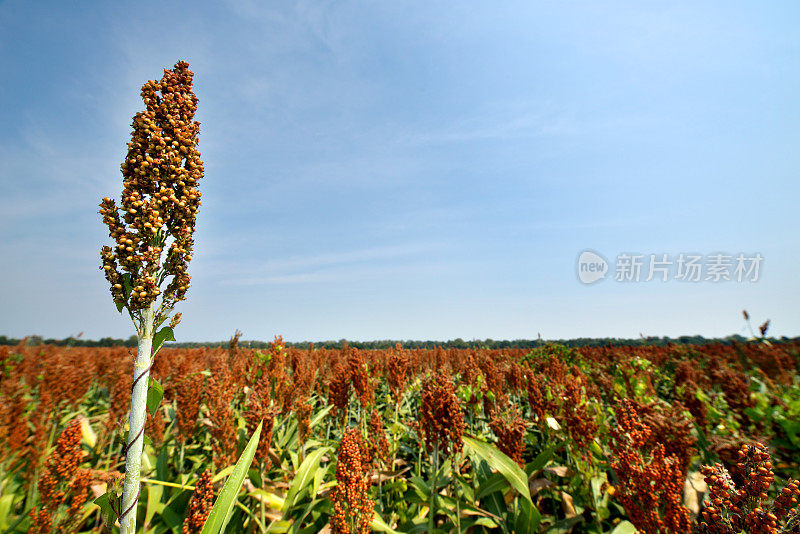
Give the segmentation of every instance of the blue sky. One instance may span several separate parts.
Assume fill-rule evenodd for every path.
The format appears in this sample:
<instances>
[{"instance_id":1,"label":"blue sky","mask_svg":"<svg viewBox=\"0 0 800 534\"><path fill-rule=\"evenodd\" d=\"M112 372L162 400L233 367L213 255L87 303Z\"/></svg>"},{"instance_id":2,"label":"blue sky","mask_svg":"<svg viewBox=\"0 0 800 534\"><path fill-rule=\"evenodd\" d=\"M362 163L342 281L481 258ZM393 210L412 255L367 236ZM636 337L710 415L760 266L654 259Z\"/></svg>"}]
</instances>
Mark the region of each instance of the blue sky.
<instances>
[{"instance_id":1,"label":"blue sky","mask_svg":"<svg viewBox=\"0 0 800 534\"><path fill-rule=\"evenodd\" d=\"M99 266L99 248L110 240L97 212L102 196L120 197L121 172L132 116L143 107L139 88L183 58L194 72L205 170L188 299L176 307L184 314L177 340L222 340L240 328L244 339L271 339L276 333L291 341L334 339L494 339L706 335L744 334L741 310L747 308L756 323L770 317L773 335L800 336L800 217L797 202L800 185L800 4L737 2L260 2L0 2L0 335L127 337L134 332L129 317L117 314ZM615 282L612 277L590 286L578 282L576 260L583 249L597 250L613 264L618 254L759 253L764 257L758 282Z\"/></svg>"}]
</instances>

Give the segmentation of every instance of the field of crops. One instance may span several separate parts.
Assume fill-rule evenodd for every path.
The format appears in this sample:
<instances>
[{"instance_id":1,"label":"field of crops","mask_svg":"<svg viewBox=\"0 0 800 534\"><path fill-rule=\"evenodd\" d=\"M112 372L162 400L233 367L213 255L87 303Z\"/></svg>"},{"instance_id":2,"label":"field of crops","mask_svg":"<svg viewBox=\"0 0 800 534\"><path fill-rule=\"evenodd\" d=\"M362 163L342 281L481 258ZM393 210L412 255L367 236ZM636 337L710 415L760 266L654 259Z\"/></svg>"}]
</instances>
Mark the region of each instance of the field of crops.
<instances>
[{"instance_id":1,"label":"field of crops","mask_svg":"<svg viewBox=\"0 0 800 534\"><path fill-rule=\"evenodd\" d=\"M162 349L150 374L160 385L149 400L140 498L135 512L141 533L200 532L213 502L259 423L264 423L252 463L228 519L226 532L615 532L800 532L795 479L800 475L800 343L649 347L566 348L555 344L533 350L403 350L368 351L288 348L277 338L269 351L243 350L234 338L229 349ZM33 346L0 347L0 532L107 532L95 499L120 487L134 359L128 349Z\"/></svg>"}]
</instances>

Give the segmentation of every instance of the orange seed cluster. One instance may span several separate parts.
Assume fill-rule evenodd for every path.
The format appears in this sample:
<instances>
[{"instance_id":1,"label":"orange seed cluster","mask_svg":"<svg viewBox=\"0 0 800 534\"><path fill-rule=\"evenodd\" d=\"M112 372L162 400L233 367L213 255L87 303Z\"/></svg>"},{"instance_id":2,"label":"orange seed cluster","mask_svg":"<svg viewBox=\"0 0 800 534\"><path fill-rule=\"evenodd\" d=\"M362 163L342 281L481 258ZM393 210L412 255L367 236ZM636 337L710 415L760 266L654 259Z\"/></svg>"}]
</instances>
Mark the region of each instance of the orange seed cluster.
<instances>
[{"instance_id":1,"label":"orange seed cluster","mask_svg":"<svg viewBox=\"0 0 800 534\"><path fill-rule=\"evenodd\" d=\"M421 393L420 416L420 426L429 451L436 449L446 455L450 452L460 451L462 447L462 438L465 427L464 417L456 394L453 382L446 371L442 369L435 372L424 381Z\"/></svg>"},{"instance_id":2,"label":"orange seed cluster","mask_svg":"<svg viewBox=\"0 0 800 534\"><path fill-rule=\"evenodd\" d=\"M634 405L628 399L624 399L616 411L617 424L611 431L611 447L613 455L610 465L619 479L619 490L616 497L627 513L630 520L639 530L646 534L682 533L690 532L690 511L681 504L684 478L679 459L666 453L663 444L659 443L652 448L647 445L652 430L641 420Z\"/></svg>"},{"instance_id":3,"label":"orange seed cluster","mask_svg":"<svg viewBox=\"0 0 800 534\"><path fill-rule=\"evenodd\" d=\"M201 475L195 486L186 519L183 524L182 534L199 534L202 530L207 520L213 506L214 496L211 471L207 468Z\"/></svg>"},{"instance_id":4,"label":"orange seed cluster","mask_svg":"<svg viewBox=\"0 0 800 534\"><path fill-rule=\"evenodd\" d=\"M172 70L166 68L160 81L147 81L140 92L147 109L134 115L131 140L126 158L120 167L124 178L121 206L117 207L115 201L107 197L100 203L100 212L116 245L101 247L102 269L111 286L111 293L116 303L127 307L132 312L148 307L161 293L160 285L168 275L173 277L163 293L164 307L170 309L174 303L184 299L191 279L185 270L192 256L194 227L201 196L197 186L203 175L203 165L197 146L199 122L193 120L198 99L192 91L192 72L185 61L179 61ZM166 251L162 270L162 254L171 235L173 240Z\"/></svg>"},{"instance_id":5,"label":"orange seed cluster","mask_svg":"<svg viewBox=\"0 0 800 534\"><path fill-rule=\"evenodd\" d=\"M43 472L39 479L38 485L43 509L31 511L31 532L48 532L55 527L58 531L68 532L82 521L82 509L88 498L87 492L92 477L90 471L78 467L83 457L83 452L80 445L82 436L81 423L76 419L71 421L58 438L55 448L45 462Z\"/></svg>"},{"instance_id":6,"label":"orange seed cluster","mask_svg":"<svg viewBox=\"0 0 800 534\"><path fill-rule=\"evenodd\" d=\"M732 470L732 474L722 465L718 463L713 466L703 466L701 470L709 489L708 504L702 512L701 532L726 534L743 531L760 534L800 533L800 510L796 507L800 493L800 482L792 479L771 503L767 492L774 481L773 467L768 450L762 443L742 445L738 452L738 461ZM734 478L742 481L737 489Z\"/></svg>"},{"instance_id":7,"label":"orange seed cluster","mask_svg":"<svg viewBox=\"0 0 800 534\"><path fill-rule=\"evenodd\" d=\"M369 486L367 469L364 463L366 452L357 429L351 428L346 430L339 444L336 472L337 484L333 491L332 496L334 511L330 521L332 534L365 534L370 532L370 525L373 516L374 504L368 494Z\"/></svg>"}]
</instances>

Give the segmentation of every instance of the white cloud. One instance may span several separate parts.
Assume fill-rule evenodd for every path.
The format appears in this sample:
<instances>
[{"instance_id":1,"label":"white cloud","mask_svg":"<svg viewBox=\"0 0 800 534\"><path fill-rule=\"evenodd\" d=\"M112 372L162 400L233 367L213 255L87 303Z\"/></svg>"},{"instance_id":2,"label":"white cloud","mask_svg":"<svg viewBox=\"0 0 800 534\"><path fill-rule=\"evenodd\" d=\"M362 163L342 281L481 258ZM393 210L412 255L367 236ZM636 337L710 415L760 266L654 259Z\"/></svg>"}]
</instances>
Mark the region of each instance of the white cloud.
<instances>
[{"instance_id":1,"label":"white cloud","mask_svg":"<svg viewBox=\"0 0 800 534\"><path fill-rule=\"evenodd\" d=\"M332 252L271 260L264 262L255 262L238 259L209 262L204 270L204 274L216 277L231 278L269 283L293 281L314 281L330 274L323 274L332 267L348 269L358 264L382 262L389 260L402 260L407 261L421 258L439 248L431 243L412 244L374 247L343 252Z\"/></svg>"},{"instance_id":2,"label":"white cloud","mask_svg":"<svg viewBox=\"0 0 800 534\"><path fill-rule=\"evenodd\" d=\"M398 277L405 279L421 275L428 279L435 274L445 274L459 268L457 263L450 261L433 261L429 260L409 261L407 258L405 262L379 265L349 263L332 268L317 269L310 272L300 272L262 276L236 277L223 279L219 284L225 286L297 285L303 284L340 283L356 282L361 283L369 281L383 281L387 282ZM333 263L325 265L332 267ZM311 261L318 261L315 257Z\"/></svg>"}]
</instances>

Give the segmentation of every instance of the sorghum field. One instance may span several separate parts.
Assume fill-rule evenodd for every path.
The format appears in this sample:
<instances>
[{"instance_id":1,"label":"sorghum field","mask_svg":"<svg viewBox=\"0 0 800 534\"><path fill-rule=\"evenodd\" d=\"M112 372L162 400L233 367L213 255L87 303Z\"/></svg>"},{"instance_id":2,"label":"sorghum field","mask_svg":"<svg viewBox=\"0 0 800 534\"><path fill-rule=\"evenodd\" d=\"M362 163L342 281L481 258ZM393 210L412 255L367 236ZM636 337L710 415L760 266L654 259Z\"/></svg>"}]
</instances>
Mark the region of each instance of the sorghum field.
<instances>
[{"instance_id":1,"label":"sorghum field","mask_svg":"<svg viewBox=\"0 0 800 534\"><path fill-rule=\"evenodd\" d=\"M797 504L800 455L800 343L769 344L761 340L745 344L700 346L569 348L553 344L534 350L419 350L293 349L277 337L268 351L238 348L238 333L226 349L162 349L151 374L163 386L163 399L149 404L136 529L150 533L199 533L218 492L258 424L264 421L254 458L228 520L226 532L636 532L800 532ZM107 532L95 499L120 486L133 365L130 349L20 345L0 348L0 532Z\"/></svg>"}]
</instances>

